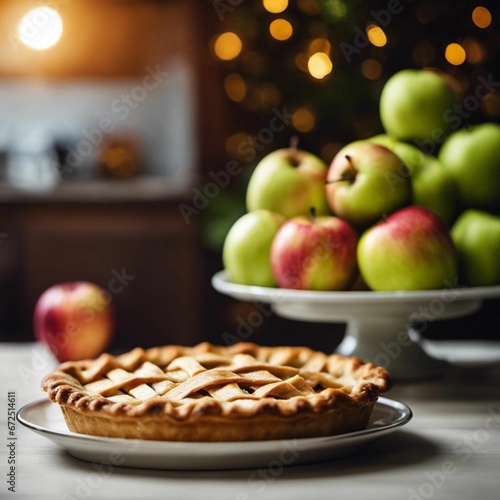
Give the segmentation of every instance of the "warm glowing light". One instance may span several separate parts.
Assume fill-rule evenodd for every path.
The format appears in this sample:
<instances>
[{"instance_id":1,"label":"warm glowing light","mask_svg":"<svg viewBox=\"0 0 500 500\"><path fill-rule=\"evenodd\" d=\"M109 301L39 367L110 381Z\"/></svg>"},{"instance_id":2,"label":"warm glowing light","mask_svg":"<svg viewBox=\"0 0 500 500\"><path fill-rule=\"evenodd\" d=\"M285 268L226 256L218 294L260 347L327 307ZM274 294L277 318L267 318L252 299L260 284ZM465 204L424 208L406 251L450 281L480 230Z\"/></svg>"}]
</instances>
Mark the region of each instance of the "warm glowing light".
<instances>
[{"instance_id":1,"label":"warm glowing light","mask_svg":"<svg viewBox=\"0 0 500 500\"><path fill-rule=\"evenodd\" d=\"M309 132L314 128L316 121L315 117L311 110L305 107L301 107L296 109L292 116L292 123L296 130L303 132Z\"/></svg>"},{"instance_id":2,"label":"warm glowing light","mask_svg":"<svg viewBox=\"0 0 500 500\"><path fill-rule=\"evenodd\" d=\"M385 33L381 27L375 25L371 25L367 27L366 32L369 40L373 45L377 47L381 47L385 46L387 42L387 38Z\"/></svg>"},{"instance_id":3,"label":"warm glowing light","mask_svg":"<svg viewBox=\"0 0 500 500\"><path fill-rule=\"evenodd\" d=\"M256 87L254 92L254 96L259 106L264 109L269 109L279 104L281 100L281 95L279 91L273 83L266 82Z\"/></svg>"},{"instance_id":4,"label":"warm glowing light","mask_svg":"<svg viewBox=\"0 0 500 500\"><path fill-rule=\"evenodd\" d=\"M380 63L374 59L370 58L364 60L361 64L361 71L364 77L370 80L377 80L381 76L382 72L382 67Z\"/></svg>"},{"instance_id":5,"label":"warm glowing light","mask_svg":"<svg viewBox=\"0 0 500 500\"><path fill-rule=\"evenodd\" d=\"M317 79L322 79L330 73L333 69L333 65L331 60L327 54L321 52L317 52L310 57L308 61L308 69L311 75L312 76Z\"/></svg>"},{"instance_id":6,"label":"warm glowing light","mask_svg":"<svg viewBox=\"0 0 500 500\"><path fill-rule=\"evenodd\" d=\"M445 50L445 58L450 64L458 66L465 62L466 58L466 53L464 49L460 44L456 43L450 43Z\"/></svg>"},{"instance_id":7,"label":"warm glowing light","mask_svg":"<svg viewBox=\"0 0 500 500\"><path fill-rule=\"evenodd\" d=\"M228 137L225 141L225 149L228 154L235 158L241 157L247 146L253 145L252 138L248 133L242 132L238 132Z\"/></svg>"},{"instance_id":8,"label":"warm glowing light","mask_svg":"<svg viewBox=\"0 0 500 500\"><path fill-rule=\"evenodd\" d=\"M297 7L303 12L311 16L313 16L321 14L322 10L325 6L321 5L318 0L297 0ZM336 0L337 2L340 0Z\"/></svg>"},{"instance_id":9,"label":"warm glowing light","mask_svg":"<svg viewBox=\"0 0 500 500\"><path fill-rule=\"evenodd\" d=\"M227 76L224 81L224 87L227 94L230 99L236 102L240 102L245 98L247 91L247 87L245 81L239 74L233 73Z\"/></svg>"},{"instance_id":10,"label":"warm glowing light","mask_svg":"<svg viewBox=\"0 0 500 500\"><path fill-rule=\"evenodd\" d=\"M18 34L22 42L27 46L36 50L45 50L55 45L59 40L63 31L63 22L58 12L52 8L48 7L37 7L26 14L19 23L18 30Z\"/></svg>"},{"instance_id":11,"label":"warm glowing light","mask_svg":"<svg viewBox=\"0 0 500 500\"><path fill-rule=\"evenodd\" d=\"M490 93L482 100L481 105L482 108L485 113L491 116L500 116L500 95L495 93Z\"/></svg>"},{"instance_id":12,"label":"warm glowing light","mask_svg":"<svg viewBox=\"0 0 500 500\"><path fill-rule=\"evenodd\" d=\"M263 5L265 9L269 12L274 13L280 13L284 11L288 6L288 0L263 0Z\"/></svg>"},{"instance_id":13,"label":"warm glowing light","mask_svg":"<svg viewBox=\"0 0 500 500\"><path fill-rule=\"evenodd\" d=\"M475 64L480 64L484 62L486 58L486 50L483 44L477 40L471 37L467 37L462 43L463 47L466 52L466 59L468 63Z\"/></svg>"},{"instance_id":14,"label":"warm glowing light","mask_svg":"<svg viewBox=\"0 0 500 500\"><path fill-rule=\"evenodd\" d=\"M473 10L472 15L472 19L475 25L480 28L486 28L490 25L492 21L492 17L490 11L486 8L482 6L478 6Z\"/></svg>"},{"instance_id":15,"label":"warm glowing light","mask_svg":"<svg viewBox=\"0 0 500 500\"><path fill-rule=\"evenodd\" d=\"M234 59L241 53L242 47L242 42L240 38L235 33L231 32L226 32L221 34L216 38L214 46L214 51L217 57L223 60L230 60Z\"/></svg>"},{"instance_id":16,"label":"warm glowing light","mask_svg":"<svg viewBox=\"0 0 500 500\"><path fill-rule=\"evenodd\" d=\"M331 44L328 39L324 38L314 38L310 43L308 48L308 52L310 55L313 54L317 52L324 52L325 54L329 54L331 50Z\"/></svg>"},{"instance_id":17,"label":"warm glowing light","mask_svg":"<svg viewBox=\"0 0 500 500\"><path fill-rule=\"evenodd\" d=\"M297 67L297 68L306 73L308 73L308 62L309 58L308 54L304 52L300 52L295 56L294 60Z\"/></svg>"},{"instance_id":18,"label":"warm glowing light","mask_svg":"<svg viewBox=\"0 0 500 500\"><path fill-rule=\"evenodd\" d=\"M269 26L269 30L273 38L277 40L282 41L289 39L293 33L293 28L290 22L284 19L279 18L273 21Z\"/></svg>"}]
</instances>

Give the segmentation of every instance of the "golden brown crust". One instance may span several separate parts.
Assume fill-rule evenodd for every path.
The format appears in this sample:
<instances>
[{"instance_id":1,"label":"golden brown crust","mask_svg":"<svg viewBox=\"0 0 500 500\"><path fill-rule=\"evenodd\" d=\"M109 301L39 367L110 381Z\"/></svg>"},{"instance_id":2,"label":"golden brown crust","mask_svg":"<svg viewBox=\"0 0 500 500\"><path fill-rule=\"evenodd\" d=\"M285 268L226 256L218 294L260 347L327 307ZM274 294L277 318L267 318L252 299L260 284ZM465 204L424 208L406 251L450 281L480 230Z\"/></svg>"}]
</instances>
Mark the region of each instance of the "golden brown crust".
<instances>
[{"instance_id":1,"label":"golden brown crust","mask_svg":"<svg viewBox=\"0 0 500 500\"><path fill-rule=\"evenodd\" d=\"M62 406L66 420L71 430L98 435L147 439L163 439L185 441L208 441L273 439L331 434L359 429L366 424L376 398L390 388L390 379L386 370L355 358L324 354L305 347L263 347L247 342L224 347L203 343L193 347L167 346L144 350L139 348L117 357L105 353L96 359L64 363L42 381L42 387L52 401Z\"/></svg>"}]
</instances>

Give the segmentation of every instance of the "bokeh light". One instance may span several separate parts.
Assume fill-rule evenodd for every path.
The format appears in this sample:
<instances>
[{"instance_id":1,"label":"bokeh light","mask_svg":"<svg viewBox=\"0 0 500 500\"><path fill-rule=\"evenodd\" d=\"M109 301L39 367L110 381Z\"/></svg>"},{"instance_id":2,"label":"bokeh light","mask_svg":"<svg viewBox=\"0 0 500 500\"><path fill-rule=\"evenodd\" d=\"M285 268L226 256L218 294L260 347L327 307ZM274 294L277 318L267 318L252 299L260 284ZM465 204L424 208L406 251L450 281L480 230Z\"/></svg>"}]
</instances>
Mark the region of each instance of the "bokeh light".
<instances>
[{"instance_id":1,"label":"bokeh light","mask_svg":"<svg viewBox=\"0 0 500 500\"><path fill-rule=\"evenodd\" d=\"M293 112L292 117L292 123L295 129L301 132L310 132L314 127L316 123L316 119L314 114L309 108L305 107L299 107Z\"/></svg>"},{"instance_id":2,"label":"bokeh light","mask_svg":"<svg viewBox=\"0 0 500 500\"><path fill-rule=\"evenodd\" d=\"M325 38L319 37L314 39L309 43L308 51L309 55L311 55L317 52L322 52L328 55L330 53L331 49L331 44L329 40Z\"/></svg>"},{"instance_id":3,"label":"bokeh light","mask_svg":"<svg viewBox=\"0 0 500 500\"><path fill-rule=\"evenodd\" d=\"M332 61L326 53L321 52L317 52L310 57L308 61L308 68L309 72L314 78L318 79L322 79L328 75L332 71L333 67Z\"/></svg>"},{"instance_id":4,"label":"bokeh light","mask_svg":"<svg viewBox=\"0 0 500 500\"><path fill-rule=\"evenodd\" d=\"M370 80L377 80L381 76L382 72L382 66L376 59L370 58L364 60L361 64L361 71L364 77Z\"/></svg>"},{"instance_id":5,"label":"bokeh light","mask_svg":"<svg viewBox=\"0 0 500 500\"><path fill-rule=\"evenodd\" d=\"M63 31L63 23L60 15L55 9L48 7L38 7L28 12L21 20L18 27L18 33L21 40L26 46L36 50L45 50L55 45L59 40Z\"/></svg>"},{"instance_id":6,"label":"bokeh light","mask_svg":"<svg viewBox=\"0 0 500 500\"><path fill-rule=\"evenodd\" d=\"M293 28L290 22L284 19L280 18L275 20L270 23L269 29L271 36L277 40L282 41L289 39L293 33Z\"/></svg>"},{"instance_id":7,"label":"bokeh light","mask_svg":"<svg viewBox=\"0 0 500 500\"><path fill-rule=\"evenodd\" d=\"M488 115L494 117L500 117L500 94L497 92L488 94L482 101L481 106L482 110Z\"/></svg>"},{"instance_id":8,"label":"bokeh light","mask_svg":"<svg viewBox=\"0 0 500 500\"><path fill-rule=\"evenodd\" d=\"M460 44L456 43L451 43L446 46L445 52L445 57L447 61L451 64L456 66L460 65L464 63L466 59L466 53L464 49Z\"/></svg>"},{"instance_id":9,"label":"bokeh light","mask_svg":"<svg viewBox=\"0 0 500 500\"><path fill-rule=\"evenodd\" d=\"M299 52L295 57L294 61L295 61L297 68L306 73L308 73L309 72L308 67L309 56L307 53L303 52Z\"/></svg>"},{"instance_id":10,"label":"bokeh light","mask_svg":"<svg viewBox=\"0 0 500 500\"><path fill-rule=\"evenodd\" d=\"M382 28L376 25L371 25L367 27L366 32L369 40L373 45L377 47L381 47L385 46L387 42L387 38L385 33Z\"/></svg>"},{"instance_id":11,"label":"bokeh light","mask_svg":"<svg viewBox=\"0 0 500 500\"><path fill-rule=\"evenodd\" d=\"M483 43L471 37L467 37L462 43L462 45L466 53L466 59L468 63L475 64L480 64L486 61L486 50Z\"/></svg>"},{"instance_id":12,"label":"bokeh light","mask_svg":"<svg viewBox=\"0 0 500 500\"><path fill-rule=\"evenodd\" d=\"M215 40L214 47L214 51L217 57L222 60L231 60L236 58L241 52L243 45L241 40L238 35L232 32L226 32L217 36Z\"/></svg>"},{"instance_id":13,"label":"bokeh light","mask_svg":"<svg viewBox=\"0 0 500 500\"><path fill-rule=\"evenodd\" d=\"M245 146L245 144L250 144L252 141L252 136L245 132L238 132L233 134L226 138L225 143L225 149L228 154L233 157L237 158L241 156L241 148Z\"/></svg>"},{"instance_id":14,"label":"bokeh light","mask_svg":"<svg viewBox=\"0 0 500 500\"><path fill-rule=\"evenodd\" d=\"M480 28L486 28L490 25L492 21L492 17L490 11L486 8L482 6L478 6L473 10L472 15L472 19L475 25Z\"/></svg>"},{"instance_id":15,"label":"bokeh light","mask_svg":"<svg viewBox=\"0 0 500 500\"><path fill-rule=\"evenodd\" d=\"M288 6L288 0L263 0L263 5L266 10L271 13L280 13L284 11Z\"/></svg>"},{"instance_id":16,"label":"bokeh light","mask_svg":"<svg viewBox=\"0 0 500 500\"><path fill-rule=\"evenodd\" d=\"M240 102L245 98L247 91L247 87L245 82L241 75L236 73L232 73L225 77L224 86L226 93L231 100L236 102Z\"/></svg>"}]
</instances>

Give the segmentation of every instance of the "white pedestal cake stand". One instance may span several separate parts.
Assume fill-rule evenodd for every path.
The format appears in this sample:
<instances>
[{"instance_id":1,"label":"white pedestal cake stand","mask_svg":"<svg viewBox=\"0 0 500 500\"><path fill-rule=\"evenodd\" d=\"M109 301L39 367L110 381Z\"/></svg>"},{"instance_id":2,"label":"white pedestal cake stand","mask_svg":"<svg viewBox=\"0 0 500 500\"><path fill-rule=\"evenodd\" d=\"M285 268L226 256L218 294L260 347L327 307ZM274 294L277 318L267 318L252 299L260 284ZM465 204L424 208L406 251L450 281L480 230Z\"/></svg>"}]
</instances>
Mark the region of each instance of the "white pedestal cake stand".
<instances>
[{"instance_id":1,"label":"white pedestal cake stand","mask_svg":"<svg viewBox=\"0 0 500 500\"><path fill-rule=\"evenodd\" d=\"M347 322L345 337L336 350L340 354L357 357L387 367L394 379L423 379L443 374L449 363L429 356L419 343L419 336L411 324L423 326L429 322L466 316L479 310L484 300L500 297L500 287L452 288L439 290L404 292L383 292L361 291L333 292L303 291L232 284L223 270L212 277L212 284L217 291L243 301L268 303L279 316L295 320L321 322Z\"/></svg>"}]
</instances>

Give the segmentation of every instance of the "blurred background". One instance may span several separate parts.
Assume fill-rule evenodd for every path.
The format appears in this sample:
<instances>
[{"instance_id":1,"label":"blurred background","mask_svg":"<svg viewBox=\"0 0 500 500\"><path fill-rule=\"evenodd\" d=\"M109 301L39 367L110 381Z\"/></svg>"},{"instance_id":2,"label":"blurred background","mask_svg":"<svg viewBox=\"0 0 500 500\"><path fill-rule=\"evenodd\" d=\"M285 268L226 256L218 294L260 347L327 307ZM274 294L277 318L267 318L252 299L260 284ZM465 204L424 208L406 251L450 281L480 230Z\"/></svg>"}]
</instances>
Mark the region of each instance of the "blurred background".
<instances>
[{"instance_id":1,"label":"blurred background","mask_svg":"<svg viewBox=\"0 0 500 500\"><path fill-rule=\"evenodd\" d=\"M492 84L486 96L463 112L464 124L500 120L500 63L500 7L498 1L474 0L254 0L1 0L0 5L0 335L2 340L33 340L32 315L37 298L47 287L63 281L90 280L111 291L119 325L114 349L170 343L190 344L203 340L226 344L243 332L252 330L247 340L269 344L303 344L332 351L342 338L344 326L287 321L274 315L263 305L237 302L212 290L210 277L222 268L221 248L230 225L245 212L244 193L253 168L264 155L298 137L300 146L330 161L344 143L383 132L378 115L378 99L385 81L399 69L433 67L446 73L463 101L484 80ZM431 323L424 334L434 338L488 338L498 334L498 301L491 301L479 312L462 320Z\"/></svg>"}]
</instances>

